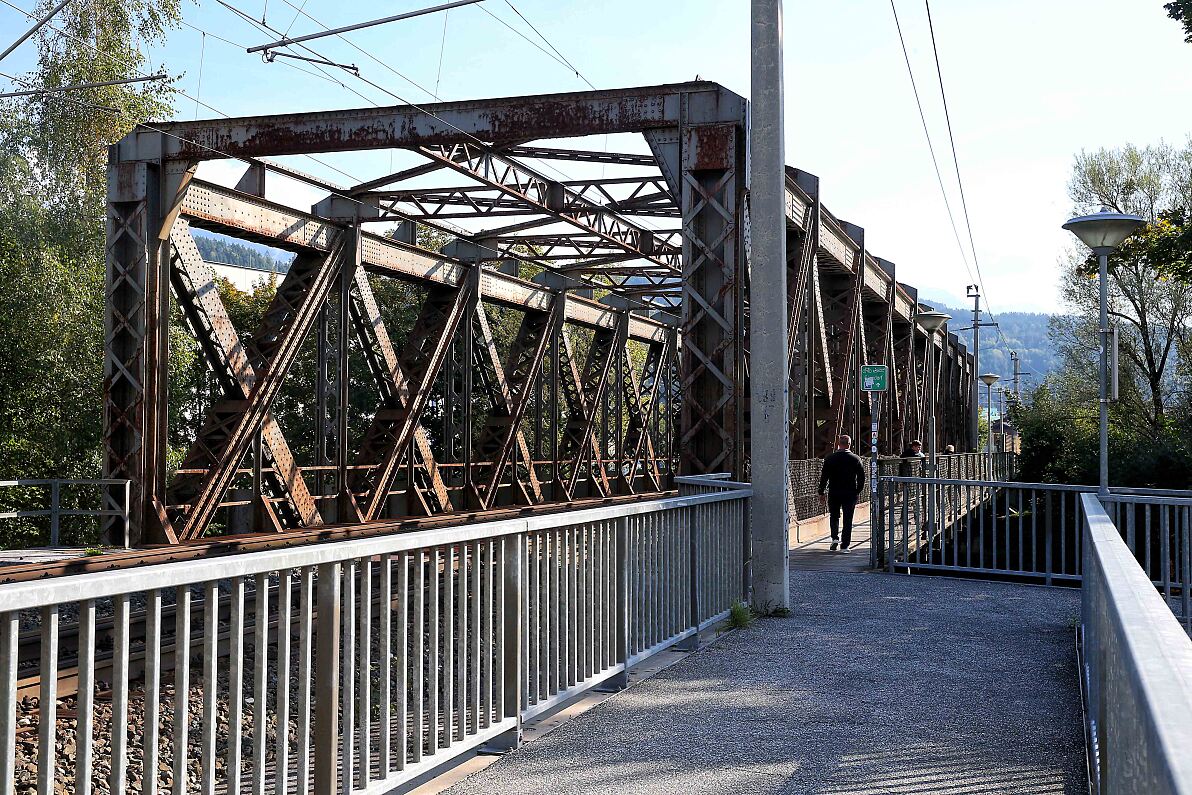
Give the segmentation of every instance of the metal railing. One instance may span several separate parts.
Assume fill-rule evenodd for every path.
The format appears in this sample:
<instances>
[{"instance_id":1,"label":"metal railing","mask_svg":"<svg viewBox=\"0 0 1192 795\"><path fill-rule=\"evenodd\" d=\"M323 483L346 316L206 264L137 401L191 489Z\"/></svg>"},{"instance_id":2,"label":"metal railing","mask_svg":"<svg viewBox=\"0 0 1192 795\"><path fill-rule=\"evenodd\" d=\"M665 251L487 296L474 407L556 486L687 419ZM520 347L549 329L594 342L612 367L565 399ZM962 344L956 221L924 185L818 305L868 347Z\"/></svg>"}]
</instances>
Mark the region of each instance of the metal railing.
<instances>
[{"instance_id":1,"label":"metal railing","mask_svg":"<svg viewBox=\"0 0 1192 795\"><path fill-rule=\"evenodd\" d=\"M889 477L879 480L876 537L883 538L881 564L891 571L938 571L1036 580L1048 584L1080 581L1084 567L1083 494L1096 493L1096 487L1054 484ZM1192 496L1187 492L1122 488L1114 488L1102 500L1139 566L1192 634Z\"/></svg>"},{"instance_id":2,"label":"metal railing","mask_svg":"<svg viewBox=\"0 0 1192 795\"><path fill-rule=\"evenodd\" d=\"M1096 489L1092 487L979 480L932 479L908 477L887 477L880 479L875 517L874 539L883 541L875 554L890 571L926 571L964 573L1052 582L1079 580L1081 563L1080 506L1079 495Z\"/></svg>"},{"instance_id":3,"label":"metal railing","mask_svg":"<svg viewBox=\"0 0 1192 795\"><path fill-rule=\"evenodd\" d=\"M484 744L516 744L522 723L597 685L621 685L629 667L678 642L698 643L698 632L727 616L733 603L748 601L750 489L720 482L716 492L562 513L0 586L0 794L32 787L90 792L93 777L105 780L110 792L309 792L381 792L429 775L456 756Z\"/></svg>"},{"instance_id":4,"label":"metal railing","mask_svg":"<svg viewBox=\"0 0 1192 795\"><path fill-rule=\"evenodd\" d=\"M1081 494L1084 536L1081 633L1081 669L1086 708L1091 782L1094 793L1192 793L1192 658L1192 642L1171 613L1153 585L1154 577L1137 564L1138 549L1124 541L1120 524L1112 520L1095 494ZM1136 506L1118 496L1105 500L1120 517L1123 505ZM1187 505L1172 506L1178 513L1187 514ZM1187 544L1183 546L1186 573ZM1186 521L1181 530L1186 540Z\"/></svg>"},{"instance_id":5,"label":"metal railing","mask_svg":"<svg viewBox=\"0 0 1192 795\"><path fill-rule=\"evenodd\" d=\"M71 541L78 545L97 542L100 536L100 526L106 517L119 520L124 541L127 547L130 497L130 483L127 479L24 479L0 481L0 488L6 491L0 498L0 520L47 519L48 528L39 522L28 532L17 532L22 537L28 539L32 535L47 539L50 546L58 546L62 539L62 518L67 517L91 517L99 519L92 538L77 538L78 533L72 533ZM96 499L100 507L93 508L81 507L88 499L85 495L70 492L75 487L99 487Z\"/></svg>"}]
</instances>

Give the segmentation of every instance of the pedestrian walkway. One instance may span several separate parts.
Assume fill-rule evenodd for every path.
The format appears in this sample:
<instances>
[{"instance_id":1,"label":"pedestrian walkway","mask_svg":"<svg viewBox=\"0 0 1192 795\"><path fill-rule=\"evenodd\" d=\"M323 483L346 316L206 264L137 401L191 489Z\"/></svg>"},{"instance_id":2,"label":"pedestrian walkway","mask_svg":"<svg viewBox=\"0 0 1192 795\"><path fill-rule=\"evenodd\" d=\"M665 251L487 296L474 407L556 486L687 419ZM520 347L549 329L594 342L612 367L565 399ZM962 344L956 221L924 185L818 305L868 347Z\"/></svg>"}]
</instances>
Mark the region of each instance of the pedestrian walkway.
<instances>
[{"instance_id":1,"label":"pedestrian walkway","mask_svg":"<svg viewBox=\"0 0 1192 795\"><path fill-rule=\"evenodd\" d=\"M850 550L846 553L831 550L831 537L827 534L809 541L791 542L789 555L791 568L795 570L808 571L863 572L870 567L870 526L867 518L854 524Z\"/></svg>"},{"instance_id":2,"label":"pedestrian walkway","mask_svg":"<svg viewBox=\"0 0 1192 795\"><path fill-rule=\"evenodd\" d=\"M1071 590L936 578L805 570L791 566L792 610L788 617L762 619L598 705L451 788L453 795L504 793L824 793L856 795L883 793L1082 793L1086 791L1082 720L1074 649L1079 593Z\"/></svg>"}]
</instances>

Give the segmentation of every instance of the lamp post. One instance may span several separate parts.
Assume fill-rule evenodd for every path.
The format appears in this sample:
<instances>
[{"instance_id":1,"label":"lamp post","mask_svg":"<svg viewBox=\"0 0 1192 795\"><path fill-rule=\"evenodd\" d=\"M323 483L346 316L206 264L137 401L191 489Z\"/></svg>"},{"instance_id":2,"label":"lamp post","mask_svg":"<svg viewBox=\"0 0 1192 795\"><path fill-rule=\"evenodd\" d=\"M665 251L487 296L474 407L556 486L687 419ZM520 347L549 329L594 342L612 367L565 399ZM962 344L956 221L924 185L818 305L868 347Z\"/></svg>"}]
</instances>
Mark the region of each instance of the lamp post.
<instances>
[{"instance_id":1,"label":"lamp post","mask_svg":"<svg viewBox=\"0 0 1192 795\"><path fill-rule=\"evenodd\" d=\"M1108 255L1118 248L1125 239L1144 225L1146 221L1138 216L1113 212L1109 207L1102 207L1101 211L1090 215L1074 217L1064 224L1063 228L1073 233L1098 256L1099 270L1099 324L1100 346L1099 371L1099 494L1108 494L1108 345L1110 334L1108 323Z\"/></svg>"},{"instance_id":2,"label":"lamp post","mask_svg":"<svg viewBox=\"0 0 1192 795\"><path fill-rule=\"evenodd\" d=\"M927 334L925 365L927 372L928 400L928 478L937 477L936 403L935 368L935 333L951 319L950 315L927 308L915 314L915 321ZM929 532L934 532L936 511L936 490L929 482L928 528Z\"/></svg>"},{"instance_id":3,"label":"lamp post","mask_svg":"<svg viewBox=\"0 0 1192 795\"><path fill-rule=\"evenodd\" d=\"M993 461L992 426L992 419L991 415L992 403L992 386L1000 379L999 375L991 373L986 373L979 376L980 381L986 385L987 389L987 404L986 409L987 431L987 442L986 447L988 471L989 478L992 479L994 474Z\"/></svg>"}]
</instances>

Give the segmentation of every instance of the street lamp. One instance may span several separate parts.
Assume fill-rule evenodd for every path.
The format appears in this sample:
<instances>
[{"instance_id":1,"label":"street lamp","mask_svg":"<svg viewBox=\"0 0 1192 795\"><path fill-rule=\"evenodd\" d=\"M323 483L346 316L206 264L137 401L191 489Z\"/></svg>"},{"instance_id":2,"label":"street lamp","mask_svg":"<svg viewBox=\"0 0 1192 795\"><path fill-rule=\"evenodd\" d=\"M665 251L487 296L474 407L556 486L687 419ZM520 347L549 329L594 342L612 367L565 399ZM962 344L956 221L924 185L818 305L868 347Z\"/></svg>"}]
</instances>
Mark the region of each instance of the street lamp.
<instances>
[{"instance_id":1,"label":"street lamp","mask_svg":"<svg viewBox=\"0 0 1192 795\"><path fill-rule=\"evenodd\" d=\"M935 336L937 331L951 319L950 315L927 308L915 314L915 321L927 334L925 365L927 370L929 419L928 428L928 478L937 478L936 408L937 399L935 383ZM936 509L936 489L929 483L928 530L934 532Z\"/></svg>"},{"instance_id":2,"label":"street lamp","mask_svg":"<svg viewBox=\"0 0 1192 795\"><path fill-rule=\"evenodd\" d=\"M987 373L979 376L980 381L986 385L987 389L987 405L986 409L987 431L987 457L989 476L991 480L993 477L993 454L992 431L992 420L991 416L992 404L992 387L1000 378L999 374Z\"/></svg>"},{"instance_id":3,"label":"street lamp","mask_svg":"<svg viewBox=\"0 0 1192 795\"><path fill-rule=\"evenodd\" d=\"M1108 323L1108 255L1124 242L1126 238L1147 223L1139 216L1113 212L1109 207L1102 207L1100 212L1090 215L1075 217L1064 224L1063 228L1073 233L1099 258L1099 330L1100 338L1099 383L1099 493L1108 495L1108 346L1110 331Z\"/></svg>"}]
</instances>

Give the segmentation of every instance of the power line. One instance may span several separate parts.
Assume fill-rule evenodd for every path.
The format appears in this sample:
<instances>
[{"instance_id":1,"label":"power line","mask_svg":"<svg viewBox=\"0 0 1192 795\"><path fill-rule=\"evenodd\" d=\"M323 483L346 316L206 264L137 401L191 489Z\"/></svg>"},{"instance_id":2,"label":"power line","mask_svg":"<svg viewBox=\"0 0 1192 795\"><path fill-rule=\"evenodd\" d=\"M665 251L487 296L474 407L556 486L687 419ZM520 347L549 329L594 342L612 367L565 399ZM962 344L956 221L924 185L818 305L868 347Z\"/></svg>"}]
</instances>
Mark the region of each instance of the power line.
<instances>
[{"instance_id":1,"label":"power line","mask_svg":"<svg viewBox=\"0 0 1192 795\"><path fill-rule=\"evenodd\" d=\"M966 195L959 165L957 151L942 74L942 70L930 7L930 0L924 0L941 98L959 191L963 212L977 277L985 293L987 313L996 320L989 304L987 287L984 282L975 245L975 241L966 199ZM997 327L999 337L1004 344L1008 344L1000 328Z\"/></svg>"},{"instance_id":2,"label":"power line","mask_svg":"<svg viewBox=\"0 0 1192 795\"><path fill-rule=\"evenodd\" d=\"M115 113L144 128L189 144L225 158L274 171L292 179L299 179L362 206L366 203L349 194L345 188L328 183L324 180L308 177L260 158L253 158L235 155L167 131L132 117L127 112L71 98L63 93L64 98L82 105ZM584 287L608 289L623 285L594 282L562 271L547 262L512 252L502 252L498 249L487 246L481 246L495 254L531 263L557 275L566 281ZM476 142L478 146L491 150L489 146L479 139L433 113L366 79L360 78L369 84L437 120ZM381 208L402 219L454 236L459 236L460 232L426 220L414 218L391 206ZM50 28L65 36L86 46L101 57L108 59L110 63L121 65L111 54L103 52L89 42L49 23ZM309 159L357 183L362 182L360 178L311 155L303 155ZM175 92L226 118L230 115L173 86ZM674 307L670 305L664 307L636 300L629 296L622 296L630 303L646 309L654 310ZM246 15L238 9L220 0L221 4L254 25L261 25L255 18ZM361 97L375 106L377 104L339 81L331 80L343 88ZM32 19L32 15L7 0L0 0L4 4ZM186 23L190 27L204 34L214 35L192 24ZM307 51L320 58L326 57L304 45ZM27 81L5 75L15 82L30 85ZM464 231L465 236L473 238L472 233ZM221 37L215 37L225 42L233 43ZM314 19L299 9L299 13ZM483 245L473 239L474 244ZM266 25L262 25L267 29L272 30Z\"/></svg>"},{"instance_id":3,"label":"power line","mask_svg":"<svg viewBox=\"0 0 1192 795\"><path fill-rule=\"evenodd\" d=\"M973 273L963 246L943 181L942 175L934 149L920 96L909 58L909 54L897 12L894 0L890 0L891 6L907 69L933 166L952 230L962 259L971 279L977 281Z\"/></svg>"},{"instance_id":4,"label":"power line","mask_svg":"<svg viewBox=\"0 0 1192 795\"><path fill-rule=\"evenodd\" d=\"M574 72L576 76L594 90L598 89L585 77L578 70L525 16L525 15L512 4L511 0L505 0L506 4L512 9L517 16L523 20L556 55Z\"/></svg>"},{"instance_id":5,"label":"power line","mask_svg":"<svg viewBox=\"0 0 1192 795\"><path fill-rule=\"evenodd\" d=\"M425 15L465 5L470 5L484 0L455 0L449 3L364 22L291 38L284 36L280 40L250 48L247 52L252 53L325 37Z\"/></svg>"}]
</instances>

